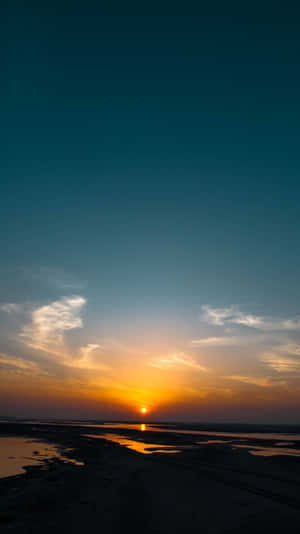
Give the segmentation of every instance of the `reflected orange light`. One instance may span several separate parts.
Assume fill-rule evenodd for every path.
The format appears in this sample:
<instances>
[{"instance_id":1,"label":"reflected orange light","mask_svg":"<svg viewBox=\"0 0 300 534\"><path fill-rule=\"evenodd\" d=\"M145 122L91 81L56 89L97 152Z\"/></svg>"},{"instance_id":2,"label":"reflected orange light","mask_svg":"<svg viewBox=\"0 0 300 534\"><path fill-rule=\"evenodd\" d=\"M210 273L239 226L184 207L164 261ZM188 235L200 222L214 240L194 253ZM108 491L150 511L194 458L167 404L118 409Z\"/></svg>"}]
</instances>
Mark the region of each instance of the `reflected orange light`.
<instances>
[{"instance_id":1,"label":"reflected orange light","mask_svg":"<svg viewBox=\"0 0 300 534\"><path fill-rule=\"evenodd\" d=\"M118 443L138 452L144 454L151 454L156 452L163 453L175 453L179 452L179 449L174 449L173 445L164 445L152 443L144 443L140 441L131 440L120 435L114 434L95 435L93 434L85 434L86 437L97 439L104 439Z\"/></svg>"},{"instance_id":2,"label":"reflected orange light","mask_svg":"<svg viewBox=\"0 0 300 534\"><path fill-rule=\"evenodd\" d=\"M146 429L146 425L145 424L141 424L141 428L140 429L141 431L145 431Z\"/></svg>"}]
</instances>

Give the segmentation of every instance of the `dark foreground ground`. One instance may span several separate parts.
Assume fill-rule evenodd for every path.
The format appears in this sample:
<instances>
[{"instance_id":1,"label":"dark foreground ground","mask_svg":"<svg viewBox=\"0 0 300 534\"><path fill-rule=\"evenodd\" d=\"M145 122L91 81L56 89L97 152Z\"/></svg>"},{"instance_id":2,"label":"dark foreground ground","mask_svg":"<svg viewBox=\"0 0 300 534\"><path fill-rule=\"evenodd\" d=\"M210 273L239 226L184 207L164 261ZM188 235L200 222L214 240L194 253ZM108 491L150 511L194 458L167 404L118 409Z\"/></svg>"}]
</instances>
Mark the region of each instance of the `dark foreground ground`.
<instances>
[{"instance_id":1,"label":"dark foreground ground","mask_svg":"<svg viewBox=\"0 0 300 534\"><path fill-rule=\"evenodd\" d=\"M100 533L162 534L175 533L269 533L300 532L300 459L284 457L263 458L252 456L245 450L232 451L229 445L203 446L197 450L188 450L178 454L155 454L143 455L102 439L94 440L84 437L82 429L74 427L9 424L2 423L0 430L1 435L19 435L46 439L61 446L75 448L71 456L86 463L81 467L56 462L48 464L47 471L37 467L29 468L26 474L0 480L0 530L4 533ZM163 433L148 433L147 441L164 442ZM187 437L173 436L174 442L184 443ZM132 432L131 436L135 439L141 434Z\"/></svg>"}]
</instances>

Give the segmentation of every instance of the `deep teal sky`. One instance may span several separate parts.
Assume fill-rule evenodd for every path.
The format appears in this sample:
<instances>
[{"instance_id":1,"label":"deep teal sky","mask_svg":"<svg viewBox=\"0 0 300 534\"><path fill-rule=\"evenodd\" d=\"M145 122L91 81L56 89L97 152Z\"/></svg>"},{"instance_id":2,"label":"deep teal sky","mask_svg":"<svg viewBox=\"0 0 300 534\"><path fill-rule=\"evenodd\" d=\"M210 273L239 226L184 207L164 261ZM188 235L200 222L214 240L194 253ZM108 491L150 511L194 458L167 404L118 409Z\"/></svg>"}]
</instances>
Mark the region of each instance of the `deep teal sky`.
<instances>
[{"instance_id":1,"label":"deep teal sky","mask_svg":"<svg viewBox=\"0 0 300 534\"><path fill-rule=\"evenodd\" d=\"M89 328L108 336L148 324L151 329L165 321L179 338L195 325L202 304L218 307L239 306L259 315L279 317L299 315L300 275L299 223L300 179L299 140L300 127L299 12L266 7L250 13L245 8L218 15L199 14L192 16L104 16L98 9L61 3L59 8L10 7L2 10L2 81L0 90L1 120L1 191L0 206L1 244L0 293L2 302L49 302L69 293L82 294L88 299Z\"/></svg>"},{"instance_id":2,"label":"deep teal sky","mask_svg":"<svg viewBox=\"0 0 300 534\"><path fill-rule=\"evenodd\" d=\"M4 81L1 88L1 175L2 281L4 298L25 297L24 272L44 268L62 271L86 282L91 294L125 307L141 302L143 306L197 307L201 301L219 304L248 302L271 309L297 312L300 293L299 276L299 192L299 22L294 13L232 13L227 16L162 17L158 16L103 16L95 10L80 11L76 8L67 15L52 10L8 9L5 13Z\"/></svg>"}]
</instances>

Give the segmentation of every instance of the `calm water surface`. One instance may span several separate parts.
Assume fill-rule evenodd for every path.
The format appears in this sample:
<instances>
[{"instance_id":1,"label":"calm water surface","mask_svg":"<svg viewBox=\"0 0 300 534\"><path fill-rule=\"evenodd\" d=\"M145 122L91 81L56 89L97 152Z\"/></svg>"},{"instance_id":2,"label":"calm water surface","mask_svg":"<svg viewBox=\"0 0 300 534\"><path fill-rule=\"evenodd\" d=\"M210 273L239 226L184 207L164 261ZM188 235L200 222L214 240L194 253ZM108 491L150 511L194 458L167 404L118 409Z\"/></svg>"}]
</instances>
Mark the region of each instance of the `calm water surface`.
<instances>
[{"instance_id":1,"label":"calm water surface","mask_svg":"<svg viewBox=\"0 0 300 534\"><path fill-rule=\"evenodd\" d=\"M144 454L158 453L175 453L180 452L181 448L170 445L164 445L160 444L148 443L141 441L133 440L125 437L121 435L113 434L104 434L100 435L90 434L86 434L85 436L90 438L103 439L118 443L120 445L126 446L128 448Z\"/></svg>"},{"instance_id":2,"label":"calm water surface","mask_svg":"<svg viewBox=\"0 0 300 534\"><path fill-rule=\"evenodd\" d=\"M94 434L86 434L87 437L105 439L112 441L144 454L149 454L155 452L172 453L182 451L186 449L197 448L210 445L213 446L219 446L227 445L233 448L244 448L248 450L250 454L262 456L276 456L280 455L289 456L300 457L300 434L277 433L265 432L234 432L203 430L181 428L176 425L160 425L141 423L142 424L124 423L105 423L97 424L82 422L70 422L60 423L40 421L28 421L27 424L37 424L71 426L93 429L111 430L111 432L98 435ZM158 432L170 435L170 440L166 440L168 444L155 444L147 442L146 436L148 432ZM177 435L191 436L190 445L180 445L172 443L171 435ZM138 431L141 437L133 440L126 432L122 433L122 430L127 431ZM202 441L196 441L197 436L203 436ZM270 441L270 444L263 443L259 444L261 440L266 441ZM258 440L258 442L252 444L254 440Z\"/></svg>"},{"instance_id":3,"label":"calm water surface","mask_svg":"<svg viewBox=\"0 0 300 534\"><path fill-rule=\"evenodd\" d=\"M149 424L142 424L104 423L105 424L91 425L79 425L84 426L104 428L120 428L136 430L143 430L176 434L194 435L215 436L233 438L239 438L270 440L293 441L300 441L300 434L271 433L258 433L230 432L206 431L182 429L177 428L175 429L166 428L162 426L157 426Z\"/></svg>"},{"instance_id":4,"label":"calm water surface","mask_svg":"<svg viewBox=\"0 0 300 534\"><path fill-rule=\"evenodd\" d=\"M78 465L83 465L83 463L67 457L60 453L57 446L28 438L18 437L0 437L0 478L11 476L24 473L25 471L24 467L27 466L41 465L47 460L54 459L58 459Z\"/></svg>"},{"instance_id":5,"label":"calm water surface","mask_svg":"<svg viewBox=\"0 0 300 534\"><path fill-rule=\"evenodd\" d=\"M211 431L191 429L181 429L175 424L157 425L149 423L113 423L109 422L105 423L97 424L81 422L70 422L60 423L40 421L27 421L26 424L41 424L59 426L71 426L88 428L121 429L144 431L153 431L173 434L196 435L230 438L264 440L288 441L293 442L300 442L300 433L291 434L285 433L257 432L237 432L215 431ZM173 426L175 428L169 428Z\"/></svg>"},{"instance_id":6,"label":"calm water surface","mask_svg":"<svg viewBox=\"0 0 300 534\"><path fill-rule=\"evenodd\" d=\"M105 423L96 425L82 425L86 427L134 430L138 430L142 433L146 431L153 431L174 434L197 435L231 438L233 439L211 439L194 442L192 445L183 446L175 444L163 445L148 443L144 440L133 440L123 436L112 433L102 434L103 435L86 434L87 437L100 438L116 442L140 453L147 454L155 452L172 453L206 445L230 445L233 449L238 448L244 448L248 450L250 454L267 457L280 455L289 456L300 457L300 449L287 448L300 440L300 435L293 435L277 433L238 433L189 430L173 429L144 424L139 424ZM247 439L265 440L276 440L280 439L280 441L269 446L256 445L246 444ZM290 441L292 437L293 441Z\"/></svg>"}]
</instances>

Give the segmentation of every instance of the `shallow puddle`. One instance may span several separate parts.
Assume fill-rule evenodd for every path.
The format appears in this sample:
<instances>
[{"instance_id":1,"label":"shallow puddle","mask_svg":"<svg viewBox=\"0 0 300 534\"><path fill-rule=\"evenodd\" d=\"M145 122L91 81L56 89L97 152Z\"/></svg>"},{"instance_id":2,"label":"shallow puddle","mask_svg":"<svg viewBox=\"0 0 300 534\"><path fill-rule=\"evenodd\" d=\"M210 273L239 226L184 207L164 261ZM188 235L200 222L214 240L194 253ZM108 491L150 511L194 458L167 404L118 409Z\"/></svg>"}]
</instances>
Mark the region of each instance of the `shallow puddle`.
<instances>
[{"instance_id":1,"label":"shallow puddle","mask_svg":"<svg viewBox=\"0 0 300 534\"><path fill-rule=\"evenodd\" d=\"M96 423L75 422L57 423L48 423L39 421L34 424L40 424L64 426L76 426L88 429L98 428L107 430L111 429L111 432L100 435L96 434L86 434L87 437L105 439L112 441L143 454L149 454L157 452L162 453L177 453L189 449L194 449L203 445L231 445L232 448L243 448L248 449L249 453L258 456L276 456L280 455L300 457L300 448L289 448L293 445L299 445L300 438L300 434L263 432L234 432L208 431L182 428L178 425L163 425L147 423L122 423L108 422L96 424ZM191 445L187 445L183 446L175 444L166 445L151 443L145 441L148 432L158 432L164 434L177 434L191 437ZM141 436L143 434L143 441L133 440L126 436L112 433L116 430L139 431ZM274 441L269 446L257 445L251 445L252 440ZM203 436L203 440L195 442L196 436Z\"/></svg>"},{"instance_id":2,"label":"shallow puddle","mask_svg":"<svg viewBox=\"0 0 300 534\"><path fill-rule=\"evenodd\" d=\"M78 426L94 428L121 429L158 432L175 434L192 435L198 435L210 437L210 436L220 438L239 438L239 441L251 439L262 440L296 441L300 441L300 434L270 433L272 432L233 432L207 431L192 429L169 428L162 425L160 426L153 424L115 423L103 423L101 424L79 424ZM74 422L71 426L75 426Z\"/></svg>"},{"instance_id":3,"label":"shallow puddle","mask_svg":"<svg viewBox=\"0 0 300 534\"><path fill-rule=\"evenodd\" d=\"M46 460L59 459L65 462L72 463L76 465L84 465L83 463L65 456L59 452L58 447L55 445L28 438L18 437L0 437L0 478L21 474L25 472L24 466L32 466L44 464Z\"/></svg>"},{"instance_id":4,"label":"shallow puddle","mask_svg":"<svg viewBox=\"0 0 300 534\"><path fill-rule=\"evenodd\" d=\"M287 456L300 457L300 450L294 449L275 447L266 447L250 445L245 445L235 444L232 448L246 448L250 454L258 456L264 456L266 457L282 455Z\"/></svg>"},{"instance_id":5,"label":"shallow puddle","mask_svg":"<svg viewBox=\"0 0 300 534\"><path fill-rule=\"evenodd\" d=\"M152 431L165 433L189 435L198 435L210 437L225 438L238 438L239 441L247 441L248 439L263 440L273 440L295 442L300 441L300 433L290 434L282 432L283 433L261 432L239 432L215 431L180 428L179 424L167 424L141 423L117 423L113 422L97 423L90 423L82 421L74 422L66 422L62 423L41 421L26 421L26 424L44 424L48 426L52 425L57 426L76 426L86 428L122 429L143 431Z\"/></svg>"},{"instance_id":6,"label":"shallow puddle","mask_svg":"<svg viewBox=\"0 0 300 534\"><path fill-rule=\"evenodd\" d=\"M159 444L147 443L126 438L120 435L114 434L104 434L102 435L86 434L85 437L101 439L105 439L109 441L115 442L126 447L135 451L143 454L160 453L176 453L180 452L181 448L177 448L171 445L163 445Z\"/></svg>"},{"instance_id":7,"label":"shallow puddle","mask_svg":"<svg viewBox=\"0 0 300 534\"><path fill-rule=\"evenodd\" d=\"M197 441L194 445L186 446L153 444L142 441L133 440L123 436L111 433L101 435L87 434L86 437L100 438L109 440L141 453L146 454L157 452L164 453L176 453L188 449L193 449L197 446L208 445L229 445L233 448L246 448L250 454L267 457L280 455L300 457L300 450L288 448L286 447L292 443L287 441L279 442L270 447L247 444L235 443L234 440L210 439L201 441ZM158 429L145 424L139 425L115 424L106 424L104 425L98 425L99 427L132 429L142 431ZM225 434L217 433L213 435L218 436L220 435L225 437ZM237 434L238 437L246 435L241 433L242 434ZM239 441L247 441L241 438ZM278 447L279 443L283 447ZM253 435L257 437L258 433ZM230 437L234 437L232 433ZM229 436L226 432L226 437ZM168 431L172 433L174 431ZM211 433L206 433L210 435Z\"/></svg>"}]
</instances>

